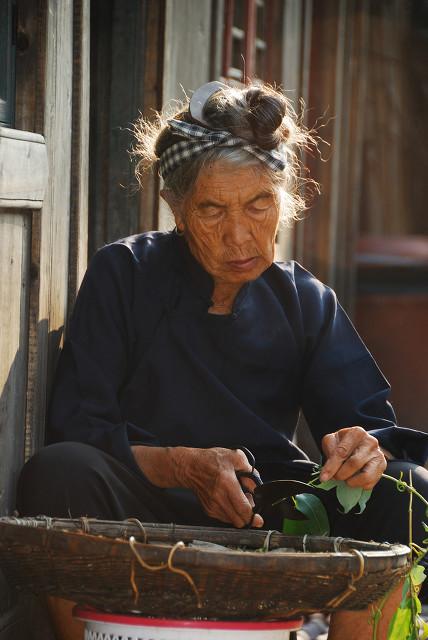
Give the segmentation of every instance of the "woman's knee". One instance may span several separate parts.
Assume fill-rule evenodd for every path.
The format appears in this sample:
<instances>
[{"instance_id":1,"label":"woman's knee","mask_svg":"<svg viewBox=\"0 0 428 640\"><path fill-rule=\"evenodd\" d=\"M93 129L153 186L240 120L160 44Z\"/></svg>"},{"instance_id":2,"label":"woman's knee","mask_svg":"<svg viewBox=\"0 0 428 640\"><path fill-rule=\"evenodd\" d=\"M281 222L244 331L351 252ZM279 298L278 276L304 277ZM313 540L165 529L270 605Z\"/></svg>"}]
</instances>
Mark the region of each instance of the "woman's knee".
<instances>
[{"instance_id":1,"label":"woman's knee","mask_svg":"<svg viewBox=\"0 0 428 640\"><path fill-rule=\"evenodd\" d=\"M35 482L46 481L52 484L63 480L68 481L77 474L80 477L92 472L94 467L93 463L95 458L99 457L99 451L93 447L82 443L72 442L61 442L45 447L35 454L25 465L21 474L21 478L25 480Z\"/></svg>"},{"instance_id":2,"label":"woman's knee","mask_svg":"<svg viewBox=\"0 0 428 640\"><path fill-rule=\"evenodd\" d=\"M65 496L70 496L75 493L80 494L92 486L100 467L103 463L103 454L98 450L86 444L74 442L63 442L47 446L35 454L24 466L19 478L17 494L17 506L20 513L33 513L38 510L46 509L52 502Z\"/></svg>"}]
</instances>

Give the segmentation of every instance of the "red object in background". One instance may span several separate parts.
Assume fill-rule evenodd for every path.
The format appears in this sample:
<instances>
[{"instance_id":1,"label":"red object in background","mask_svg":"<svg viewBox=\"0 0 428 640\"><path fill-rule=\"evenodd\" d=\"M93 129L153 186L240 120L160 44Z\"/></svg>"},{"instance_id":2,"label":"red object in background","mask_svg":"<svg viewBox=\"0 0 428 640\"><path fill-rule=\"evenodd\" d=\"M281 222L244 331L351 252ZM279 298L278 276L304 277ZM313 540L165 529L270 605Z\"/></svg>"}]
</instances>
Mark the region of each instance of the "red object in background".
<instances>
[{"instance_id":1,"label":"red object in background","mask_svg":"<svg viewBox=\"0 0 428 640\"><path fill-rule=\"evenodd\" d=\"M392 387L391 399L397 414L399 424L428 431L428 238L421 236L362 236L358 246L357 263L358 285L355 319L356 327L369 348Z\"/></svg>"}]
</instances>

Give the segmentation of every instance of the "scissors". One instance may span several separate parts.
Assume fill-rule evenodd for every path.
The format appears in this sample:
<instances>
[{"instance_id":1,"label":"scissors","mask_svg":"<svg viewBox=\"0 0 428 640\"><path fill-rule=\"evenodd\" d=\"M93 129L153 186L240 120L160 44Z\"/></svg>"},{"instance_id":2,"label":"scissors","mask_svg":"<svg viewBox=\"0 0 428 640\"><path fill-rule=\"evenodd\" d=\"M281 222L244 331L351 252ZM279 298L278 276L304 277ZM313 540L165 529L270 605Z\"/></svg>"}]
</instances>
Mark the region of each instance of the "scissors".
<instances>
[{"instance_id":1,"label":"scissors","mask_svg":"<svg viewBox=\"0 0 428 640\"><path fill-rule=\"evenodd\" d=\"M255 469L255 457L249 449L243 446L240 446L235 448L243 451L252 468L251 471L236 471L236 475L239 482L244 493L252 496L254 504L253 509L253 515L251 520L247 527L251 527L255 514L258 513L263 516L263 512L273 509L280 504L282 517L297 520L306 520L306 516L296 509L295 504L292 498L296 495L303 493L308 493L316 495L322 499L326 495L322 490L297 480L276 480L263 483L258 473ZM250 478L256 485L253 491L244 486L241 480L243 478Z\"/></svg>"}]
</instances>

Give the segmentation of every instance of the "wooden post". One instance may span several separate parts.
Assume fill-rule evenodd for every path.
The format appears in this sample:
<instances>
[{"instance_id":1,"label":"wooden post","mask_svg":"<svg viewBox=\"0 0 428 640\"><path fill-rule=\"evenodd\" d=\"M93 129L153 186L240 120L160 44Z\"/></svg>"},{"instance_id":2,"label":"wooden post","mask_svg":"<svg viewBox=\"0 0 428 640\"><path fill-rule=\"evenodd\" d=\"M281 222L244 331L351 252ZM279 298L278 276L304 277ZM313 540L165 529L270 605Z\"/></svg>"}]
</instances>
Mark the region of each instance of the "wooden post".
<instances>
[{"instance_id":1,"label":"wooden post","mask_svg":"<svg viewBox=\"0 0 428 640\"><path fill-rule=\"evenodd\" d=\"M178 3L174 0L166 0L165 33L164 65L163 72L163 104L167 103L173 99L184 99L183 89L190 92L209 80L210 68L210 35L212 14L210 0L201 0L196 4L191 0L182 0ZM159 228L164 230L173 228L172 218L167 207L162 201L159 208Z\"/></svg>"},{"instance_id":2,"label":"wooden post","mask_svg":"<svg viewBox=\"0 0 428 640\"><path fill-rule=\"evenodd\" d=\"M88 201L89 179L89 106L90 64L90 7L89 0L74 0L73 39L73 86L72 137L73 143L71 153L71 201L70 224L68 308L70 310L73 304L87 266L88 248Z\"/></svg>"}]
</instances>

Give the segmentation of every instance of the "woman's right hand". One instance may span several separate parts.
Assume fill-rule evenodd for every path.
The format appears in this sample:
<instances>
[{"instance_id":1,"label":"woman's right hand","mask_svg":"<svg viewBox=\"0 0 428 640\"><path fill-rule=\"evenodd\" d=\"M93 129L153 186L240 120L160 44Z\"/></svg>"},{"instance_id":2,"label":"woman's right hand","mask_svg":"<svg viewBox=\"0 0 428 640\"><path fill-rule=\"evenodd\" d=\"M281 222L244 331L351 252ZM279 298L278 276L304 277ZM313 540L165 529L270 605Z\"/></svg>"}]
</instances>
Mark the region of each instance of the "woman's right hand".
<instances>
[{"instance_id":1,"label":"woman's right hand","mask_svg":"<svg viewBox=\"0 0 428 640\"><path fill-rule=\"evenodd\" d=\"M253 505L252 497L244 493L236 475L236 471L251 471L252 469L243 451L217 447L205 449L186 447L153 447L141 445L135 445L131 447L137 463L150 482L162 488L184 487L192 490L198 497L204 509L209 516L239 528L243 527L251 521L253 513L252 509ZM242 485L251 492L255 487L255 483L248 478L241 478ZM263 518L256 513L251 526L263 527Z\"/></svg>"},{"instance_id":2,"label":"woman's right hand","mask_svg":"<svg viewBox=\"0 0 428 640\"><path fill-rule=\"evenodd\" d=\"M236 471L251 471L251 466L244 452L238 449L233 450L219 447L204 449L181 447L176 447L173 455L175 474L181 486L191 489L198 497L206 513L211 517L239 528L243 527L251 521L253 502L250 496L244 493L236 475ZM240 478L245 488L251 491L255 488L255 483L247 478ZM252 527L263 527L263 518L257 513L253 520Z\"/></svg>"}]
</instances>

